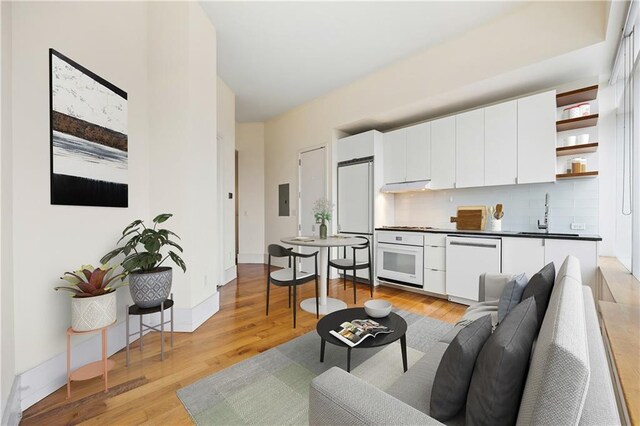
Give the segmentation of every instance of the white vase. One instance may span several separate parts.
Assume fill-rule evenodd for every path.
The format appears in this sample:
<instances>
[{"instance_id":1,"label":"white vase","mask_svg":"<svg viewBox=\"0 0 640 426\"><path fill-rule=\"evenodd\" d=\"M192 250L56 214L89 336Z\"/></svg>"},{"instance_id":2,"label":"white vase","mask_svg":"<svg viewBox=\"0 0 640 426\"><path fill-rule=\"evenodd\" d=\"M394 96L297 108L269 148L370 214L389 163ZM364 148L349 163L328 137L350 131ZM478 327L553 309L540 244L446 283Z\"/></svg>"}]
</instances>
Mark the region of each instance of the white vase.
<instances>
[{"instance_id":1,"label":"white vase","mask_svg":"<svg viewBox=\"0 0 640 426\"><path fill-rule=\"evenodd\" d=\"M94 330L107 326L115 322L117 310L116 307L116 291L99 296L82 298L72 298L72 329L78 332Z\"/></svg>"},{"instance_id":2,"label":"white vase","mask_svg":"<svg viewBox=\"0 0 640 426\"><path fill-rule=\"evenodd\" d=\"M502 220L500 219L491 218L490 223L490 230L493 231L502 231Z\"/></svg>"}]
</instances>

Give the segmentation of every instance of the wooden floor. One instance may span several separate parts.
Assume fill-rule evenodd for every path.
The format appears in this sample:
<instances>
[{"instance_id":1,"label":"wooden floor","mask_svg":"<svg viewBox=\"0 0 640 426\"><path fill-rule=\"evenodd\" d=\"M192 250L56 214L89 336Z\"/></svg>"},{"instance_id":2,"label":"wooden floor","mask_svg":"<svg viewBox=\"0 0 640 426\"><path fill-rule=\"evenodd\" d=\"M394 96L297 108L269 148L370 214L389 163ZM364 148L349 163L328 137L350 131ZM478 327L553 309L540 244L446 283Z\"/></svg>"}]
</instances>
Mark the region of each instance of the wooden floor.
<instances>
[{"instance_id":1,"label":"wooden floor","mask_svg":"<svg viewBox=\"0 0 640 426\"><path fill-rule=\"evenodd\" d=\"M220 311L192 333L176 333L172 351L166 344L165 360L161 363L159 355L159 333L151 333L144 338L144 352L140 352L135 343L129 368L125 368L125 352L121 351L111 357L116 363L116 368L109 373L110 391L105 394L102 390L102 378L72 383L72 398L67 401L64 387L23 412L22 424L54 425L61 424L161 424L168 425L191 424L190 418L176 395L177 390L202 378L315 329L317 320L314 315L298 310L298 328L292 329L292 315L287 306L287 289L272 287L269 318L265 316L265 291L266 265L239 265L238 278L220 289ZM395 307L452 323L457 322L466 307L444 300L384 287L377 287L373 297L389 300ZM330 281L329 294L354 306L351 283L344 292L341 281ZM314 290L313 282L299 287L299 300L313 296ZM358 289L358 306L370 298L368 288L361 284Z\"/></svg>"}]
</instances>

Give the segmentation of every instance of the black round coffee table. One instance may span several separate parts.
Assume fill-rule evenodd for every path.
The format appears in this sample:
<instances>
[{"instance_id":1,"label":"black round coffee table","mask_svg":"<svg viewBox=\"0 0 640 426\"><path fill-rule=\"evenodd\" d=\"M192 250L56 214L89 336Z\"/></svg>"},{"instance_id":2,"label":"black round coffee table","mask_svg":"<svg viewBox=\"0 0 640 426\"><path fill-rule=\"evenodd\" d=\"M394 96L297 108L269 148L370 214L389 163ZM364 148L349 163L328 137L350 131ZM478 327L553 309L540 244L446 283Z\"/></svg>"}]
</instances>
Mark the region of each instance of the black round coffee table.
<instances>
[{"instance_id":1,"label":"black round coffee table","mask_svg":"<svg viewBox=\"0 0 640 426\"><path fill-rule=\"evenodd\" d=\"M323 317L317 324L317 331L321 338L321 345L320 362L324 362L325 343L328 342L334 345L347 348L347 371L350 372L351 347L332 335L329 331L339 329L340 325L345 322L349 322L356 319L371 319L395 331L391 333L385 334L379 334L375 337L368 337L353 348L369 348L387 345L400 339L403 365L404 371L407 371L406 333L407 327L406 321L400 316L392 312L387 317L381 318L373 318L368 316L363 308L350 308L333 312Z\"/></svg>"}]
</instances>

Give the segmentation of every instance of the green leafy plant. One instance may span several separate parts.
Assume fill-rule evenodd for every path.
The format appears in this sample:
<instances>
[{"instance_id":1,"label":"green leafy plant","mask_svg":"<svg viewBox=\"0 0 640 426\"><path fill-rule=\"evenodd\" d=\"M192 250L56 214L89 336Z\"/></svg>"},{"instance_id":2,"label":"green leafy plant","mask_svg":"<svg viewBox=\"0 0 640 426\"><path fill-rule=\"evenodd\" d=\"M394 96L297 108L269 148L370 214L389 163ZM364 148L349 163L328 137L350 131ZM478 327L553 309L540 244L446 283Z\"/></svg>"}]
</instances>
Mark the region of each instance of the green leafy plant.
<instances>
[{"instance_id":1,"label":"green leafy plant","mask_svg":"<svg viewBox=\"0 0 640 426\"><path fill-rule=\"evenodd\" d=\"M333 204L329 202L326 198L322 198L315 201L313 208L314 217L317 223L325 221L331 221L332 213L334 206Z\"/></svg>"},{"instance_id":2,"label":"green leafy plant","mask_svg":"<svg viewBox=\"0 0 640 426\"><path fill-rule=\"evenodd\" d=\"M64 290L73 293L73 297L79 298L100 296L114 291L125 284L122 280L119 284L114 284L119 280L126 276L126 273L114 274L115 269L106 265L102 265L98 268L95 268L91 265L83 265L79 270L72 272L65 272L61 278L69 283L71 286L63 286L55 287L56 291Z\"/></svg>"},{"instance_id":3,"label":"green leafy plant","mask_svg":"<svg viewBox=\"0 0 640 426\"><path fill-rule=\"evenodd\" d=\"M121 254L125 256L121 266L129 273L136 271L149 272L158 268L163 262L169 258L186 273L186 266L183 260L175 251L182 253L183 249L175 242L170 239L172 236L180 240L180 237L170 230L164 229L157 229L157 226L172 217L172 214L160 214L153 219L153 227L151 228L145 226L142 220L137 220L128 225L124 230L120 239L117 244L128 238L124 245L113 250L105 255L100 262L107 262ZM161 250L165 248L174 248L165 255L161 254Z\"/></svg>"}]
</instances>

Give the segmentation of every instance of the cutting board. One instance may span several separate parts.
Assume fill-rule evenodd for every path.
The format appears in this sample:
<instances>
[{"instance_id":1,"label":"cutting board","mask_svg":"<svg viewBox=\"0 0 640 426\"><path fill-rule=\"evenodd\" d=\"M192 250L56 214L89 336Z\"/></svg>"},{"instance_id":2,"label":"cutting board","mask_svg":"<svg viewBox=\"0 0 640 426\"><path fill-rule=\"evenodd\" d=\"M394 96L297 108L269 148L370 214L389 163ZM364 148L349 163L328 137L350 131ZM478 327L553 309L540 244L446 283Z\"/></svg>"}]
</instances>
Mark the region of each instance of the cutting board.
<instances>
[{"instance_id":1,"label":"cutting board","mask_svg":"<svg viewBox=\"0 0 640 426\"><path fill-rule=\"evenodd\" d=\"M487 212L486 214L486 206L459 206L457 210L457 217L451 217L451 222L456 224L456 230L485 230Z\"/></svg>"}]
</instances>

